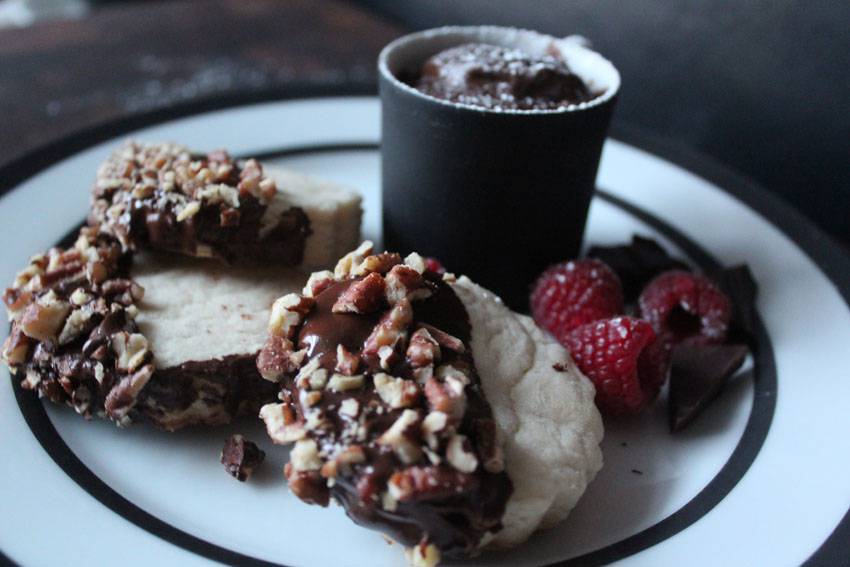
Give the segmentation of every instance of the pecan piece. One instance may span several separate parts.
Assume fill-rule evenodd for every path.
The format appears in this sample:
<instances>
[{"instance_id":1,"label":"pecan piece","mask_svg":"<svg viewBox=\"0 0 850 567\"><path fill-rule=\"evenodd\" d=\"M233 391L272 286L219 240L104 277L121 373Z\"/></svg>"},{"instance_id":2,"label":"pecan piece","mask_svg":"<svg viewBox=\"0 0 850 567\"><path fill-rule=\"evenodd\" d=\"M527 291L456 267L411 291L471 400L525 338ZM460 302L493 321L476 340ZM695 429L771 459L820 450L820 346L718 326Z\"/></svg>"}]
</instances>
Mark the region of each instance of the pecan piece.
<instances>
[{"instance_id":1,"label":"pecan piece","mask_svg":"<svg viewBox=\"0 0 850 567\"><path fill-rule=\"evenodd\" d=\"M38 301L27 306L21 317L21 329L28 337L41 341L53 340L64 324L65 320L71 309L70 304L57 298L53 291L41 297Z\"/></svg>"},{"instance_id":2,"label":"pecan piece","mask_svg":"<svg viewBox=\"0 0 850 567\"><path fill-rule=\"evenodd\" d=\"M325 507L329 504L330 492L325 481L317 470L303 471L296 470L292 463L287 463L284 469L284 473L291 491L300 499L306 503L311 504L315 504Z\"/></svg>"},{"instance_id":3,"label":"pecan piece","mask_svg":"<svg viewBox=\"0 0 850 567\"><path fill-rule=\"evenodd\" d=\"M316 297L323 291L335 283L334 273L326 270L311 273L306 284L302 291L302 294L307 297Z\"/></svg>"},{"instance_id":4,"label":"pecan piece","mask_svg":"<svg viewBox=\"0 0 850 567\"><path fill-rule=\"evenodd\" d=\"M116 368L121 371L128 372L134 372L138 367L151 358L147 340L141 333L129 333L125 331L119 331L111 337L111 344L116 356Z\"/></svg>"},{"instance_id":5,"label":"pecan piece","mask_svg":"<svg viewBox=\"0 0 850 567\"><path fill-rule=\"evenodd\" d=\"M464 343L459 339L448 333L428 324L422 323L421 327L427 330L433 337L439 345L459 353L464 353L466 349Z\"/></svg>"},{"instance_id":6,"label":"pecan piece","mask_svg":"<svg viewBox=\"0 0 850 567\"><path fill-rule=\"evenodd\" d=\"M412 466L404 469L393 474L388 483L389 490L395 499L401 502L439 500L466 491L475 485L477 481L472 475L444 466Z\"/></svg>"},{"instance_id":7,"label":"pecan piece","mask_svg":"<svg viewBox=\"0 0 850 567\"><path fill-rule=\"evenodd\" d=\"M375 312L382 306L385 286L384 278L379 273L371 273L361 280L353 282L338 298L332 308L332 313L346 313L367 314Z\"/></svg>"},{"instance_id":8,"label":"pecan piece","mask_svg":"<svg viewBox=\"0 0 850 567\"><path fill-rule=\"evenodd\" d=\"M466 408L466 398L462 388L460 391L433 377L426 381L424 388L425 395L429 403L431 410L441 412L449 415L452 419L457 420L463 416Z\"/></svg>"},{"instance_id":9,"label":"pecan piece","mask_svg":"<svg viewBox=\"0 0 850 567\"><path fill-rule=\"evenodd\" d=\"M401 378L396 378L384 373L374 374L373 381L376 391L382 400L393 409L405 407L410 407L415 404L419 396L419 388L416 383L411 380L405 380Z\"/></svg>"},{"instance_id":10,"label":"pecan piece","mask_svg":"<svg viewBox=\"0 0 850 567\"><path fill-rule=\"evenodd\" d=\"M372 254L373 244L371 241L364 241L357 249L345 255L339 260L334 269L334 275L336 279L342 279L350 276L352 271L363 262L366 257Z\"/></svg>"},{"instance_id":11,"label":"pecan piece","mask_svg":"<svg viewBox=\"0 0 850 567\"><path fill-rule=\"evenodd\" d=\"M303 425L297 421L295 412L290 401L285 401L282 403L272 403L264 405L260 410L259 415L260 419L265 423L268 434L274 443L279 444L288 444L299 440L305 437L306 433Z\"/></svg>"},{"instance_id":12,"label":"pecan piece","mask_svg":"<svg viewBox=\"0 0 850 567\"><path fill-rule=\"evenodd\" d=\"M377 439L377 443L391 448L399 459L404 463L409 464L416 462L421 457L421 449L418 443L412 440L419 436L420 417L417 411L410 409L405 409L392 425Z\"/></svg>"},{"instance_id":13,"label":"pecan piece","mask_svg":"<svg viewBox=\"0 0 850 567\"><path fill-rule=\"evenodd\" d=\"M289 339L293 339L297 328L312 308L315 302L313 298L302 296L294 293L290 293L276 300L272 306L271 312L268 325L268 331L272 335L285 337Z\"/></svg>"},{"instance_id":14,"label":"pecan piece","mask_svg":"<svg viewBox=\"0 0 850 567\"><path fill-rule=\"evenodd\" d=\"M134 373L121 379L121 380L108 394L105 401L105 408L108 415L120 425L125 425L129 423L128 415L135 405L137 400L138 395L148 382L153 374L154 368L152 363L144 366Z\"/></svg>"},{"instance_id":15,"label":"pecan piece","mask_svg":"<svg viewBox=\"0 0 850 567\"><path fill-rule=\"evenodd\" d=\"M385 252L380 254L367 256L362 262L352 268L350 275L357 276L364 275L370 273L378 273L382 275L387 273L395 266L402 262L400 254L394 253L389 253Z\"/></svg>"},{"instance_id":16,"label":"pecan piece","mask_svg":"<svg viewBox=\"0 0 850 567\"><path fill-rule=\"evenodd\" d=\"M352 353L343 345L339 344L337 347L335 371L346 376L351 376L356 373L360 363L360 357Z\"/></svg>"},{"instance_id":17,"label":"pecan piece","mask_svg":"<svg viewBox=\"0 0 850 567\"><path fill-rule=\"evenodd\" d=\"M406 337L407 328L411 323L413 316L413 310L409 301L405 299L396 304L383 316L364 343L363 354L367 356L377 356L380 348L384 346L394 347Z\"/></svg>"},{"instance_id":18,"label":"pecan piece","mask_svg":"<svg viewBox=\"0 0 850 567\"><path fill-rule=\"evenodd\" d=\"M438 547L434 544L427 541L424 537L421 542L414 547L405 549L405 557L410 567L435 567L441 562L441 555Z\"/></svg>"},{"instance_id":19,"label":"pecan piece","mask_svg":"<svg viewBox=\"0 0 850 567\"><path fill-rule=\"evenodd\" d=\"M431 296L433 292L426 281L418 271L409 266L400 264L393 267L386 277L386 297L389 304L393 305L406 298L410 301L425 299Z\"/></svg>"},{"instance_id":20,"label":"pecan piece","mask_svg":"<svg viewBox=\"0 0 850 567\"><path fill-rule=\"evenodd\" d=\"M24 363L29 352L30 344L30 339L25 335L17 324L13 324L11 332L3 344L2 358L10 367Z\"/></svg>"},{"instance_id":21,"label":"pecan piece","mask_svg":"<svg viewBox=\"0 0 850 567\"><path fill-rule=\"evenodd\" d=\"M257 368L264 379L274 382L279 382L286 374L296 372L305 353L301 351L296 352L292 342L288 339L280 336L270 335L257 357Z\"/></svg>"},{"instance_id":22,"label":"pecan piece","mask_svg":"<svg viewBox=\"0 0 850 567\"><path fill-rule=\"evenodd\" d=\"M440 346L430 333L427 328L420 328L414 332L410 339L406 355L409 362L413 368L423 368L440 361L441 355Z\"/></svg>"}]
</instances>

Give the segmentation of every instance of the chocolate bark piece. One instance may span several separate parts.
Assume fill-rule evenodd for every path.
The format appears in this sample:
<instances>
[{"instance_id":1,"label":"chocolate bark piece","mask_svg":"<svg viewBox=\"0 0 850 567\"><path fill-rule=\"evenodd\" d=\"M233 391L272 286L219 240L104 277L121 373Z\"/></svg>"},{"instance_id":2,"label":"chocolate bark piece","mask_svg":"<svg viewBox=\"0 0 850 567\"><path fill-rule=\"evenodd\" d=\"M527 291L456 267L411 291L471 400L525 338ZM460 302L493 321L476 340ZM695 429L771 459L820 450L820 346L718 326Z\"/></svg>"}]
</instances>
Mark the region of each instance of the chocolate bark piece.
<instances>
[{"instance_id":1,"label":"chocolate bark piece","mask_svg":"<svg viewBox=\"0 0 850 567\"><path fill-rule=\"evenodd\" d=\"M238 480L243 482L250 479L256 469L265 459L265 452L259 449L256 444L246 439L242 435L236 434L226 439L220 458L221 463L224 465L226 472Z\"/></svg>"},{"instance_id":2,"label":"chocolate bark piece","mask_svg":"<svg viewBox=\"0 0 850 567\"><path fill-rule=\"evenodd\" d=\"M749 268L746 263L721 270L715 277L721 288L731 300L732 312L728 340L730 342L744 342L754 349L756 345L756 311L755 302L757 295L757 285Z\"/></svg>"},{"instance_id":3,"label":"chocolate bark piece","mask_svg":"<svg viewBox=\"0 0 850 567\"><path fill-rule=\"evenodd\" d=\"M402 265L380 260L368 243L339 261L335 274L312 278L305 291L310 310L296 311L305 305L292 298L280 301L293 307L292 315L273 317L270 326L271 337L289 342L292 353L302 353L297 369L282 378L282 403L265 405L261 413L273 442L294 444L285 472L291 490L305 502L325 505L334 497L356 523L376 529L424 555L462 556L475 552L487 532L497 531L512 488L504 468L490 407L484 397L469 346L471 333L466 310L450 286L438 275L425 271L421 257L412 254ZM383 296L375 309L374 286L359 283L377 277L384 279ZM364 312L334 310L341 298L346 298L346 305L370 305ZM351 289L370 296L362 302Z\"/></svg>"},{"instance_id":4,"label":"chocolate bark piece","mask_svg":"<svg viewBox=\"0 0 850 567\"><path fill-rule=\"evenodd\" d=\"M690 271L690 267L682 261L671 257L655 240L637 235L633 235L632 242L626 245L614 246L593 246L588 251L587 256L596 258L608 264L619 276L623 287L625 301L630 303L636 300L644 286L653 278L663 272L676 269Z\"/></svg>"},{"instance_id":5,"label":"chocolate bark piece","mask_svg":"<svg viewBox=\"0 0 850 567\"><path fill-rule=\"evenodd\" d=\"M274 179L265 174L257 160L235 161L223 149L204 155L192 154L186 147L172 144L143 144L130 142L111 155L99 169L92 197L90 223L99 225L102 230L118 239L125 250L136 250L142 247L200 257L211 257L230 262L268 261L296 265L302 264L306 240L310 233L310 222L302 208L291 206L275 206L273 218L266 215L272 201L286 198L278 190Z\"/></svg>"},{"instance_id":6,"label":"chocolate bark piece","mask_svg":"<svg viewBox=\"0 0 850 567\"><path fill-rule=\"evenodd\" d=\"M685 428L717 397L726 383L742 365L749 351L748 346L739 344L721 345L700 345L680 344L673 349L669 395L669 415L671 432L676 432Z\"/></svg>"}]
</instances>

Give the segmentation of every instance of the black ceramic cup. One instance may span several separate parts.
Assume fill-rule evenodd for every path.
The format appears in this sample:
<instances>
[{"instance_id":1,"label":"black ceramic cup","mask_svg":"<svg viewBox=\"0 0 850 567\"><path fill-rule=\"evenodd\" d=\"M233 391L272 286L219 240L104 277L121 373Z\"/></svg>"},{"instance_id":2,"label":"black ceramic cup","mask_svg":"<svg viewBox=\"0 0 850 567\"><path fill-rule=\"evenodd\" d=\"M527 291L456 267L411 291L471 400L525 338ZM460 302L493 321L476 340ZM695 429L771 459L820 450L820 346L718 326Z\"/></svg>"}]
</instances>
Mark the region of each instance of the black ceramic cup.
<instances>
[{"instance_id":1,"label":"black ceramic cup","mask_svg":"<svg viewBox=\"0 0 850 567\"><path fill-rule=\"evenodd\" d=\"M620 84L619 73L609 61L583 46L579 38L559 39L530 31L504 27L442 27L407 35L387 45L379 56L379 77L382 108L382 179L384 244L386 249L405 253L413 250L440 259L450 272L462 273L497 293L514 309L526 311L529 288L538 274L550 264L578 255L601 153ZM439 51L466 43L484 43L520 49L532 55L559 54L597 96L591 101L554 110L494 110L446 101L425 95L406 82L417 76L424 62Z\"/></svg>"}]
</instances>

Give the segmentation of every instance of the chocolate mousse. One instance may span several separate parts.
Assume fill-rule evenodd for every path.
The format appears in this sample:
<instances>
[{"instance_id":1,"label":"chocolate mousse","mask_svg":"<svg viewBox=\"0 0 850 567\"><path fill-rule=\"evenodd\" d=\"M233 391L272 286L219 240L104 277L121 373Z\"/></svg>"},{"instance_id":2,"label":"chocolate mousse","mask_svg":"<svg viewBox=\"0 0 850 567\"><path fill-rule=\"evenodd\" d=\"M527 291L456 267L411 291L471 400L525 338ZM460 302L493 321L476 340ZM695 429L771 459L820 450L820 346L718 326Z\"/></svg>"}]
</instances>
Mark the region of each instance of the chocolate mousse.
<instances>
[{"instance_id":1,"label":"chocolate mousse","mask_svg":"<svg viewBox=\"0 0 850 567\"><path fill-rule=\"evenodd\" d=\"M581 78L574 74L564 60L553 55L533 56L521 50L480 43L469 43L442 51L426 61L414 86L423 93L444 100L496 110L552 110L590 101L599 95L591 91Z\"/></svg>"}]
</instances>

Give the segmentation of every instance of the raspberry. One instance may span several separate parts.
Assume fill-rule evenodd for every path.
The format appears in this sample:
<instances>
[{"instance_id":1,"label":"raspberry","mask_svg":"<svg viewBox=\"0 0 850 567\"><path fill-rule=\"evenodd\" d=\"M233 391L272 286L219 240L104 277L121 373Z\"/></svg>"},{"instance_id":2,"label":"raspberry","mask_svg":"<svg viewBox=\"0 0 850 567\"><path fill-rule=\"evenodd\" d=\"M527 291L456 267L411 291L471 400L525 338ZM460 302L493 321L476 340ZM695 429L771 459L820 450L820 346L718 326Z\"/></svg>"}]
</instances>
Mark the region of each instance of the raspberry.
<instances>
[{"instance_id":1,"label":"raspberry","mask_svg":"<svg viewBox=\"0 0 850 567\"><path fill-rule=\"evenodd\" d=\"M585 259L553 265L541 274L536 282L530 298L532 314L538 325L548 330L559 339L576 327L598 320L612 317L623 312L623 294L618 276L603 262L593 259Z\"/></svg>"},{"instance_id":2,"label":"raspberry","mask_svg":"<svg viewBox=\"0 0 850 567\"><path fill-rule=\"evenodd\" d=\"M645 288L638 299L641 315L652 324L654 330L665 342L674 343L686 342L690 344L721 344L726 339L731 317L731 303L727 296L713 283L707 277L683 271L668 271L653 279Z\"/></svg>"},{"instance_id":3,"label":"raspberry","mask_svg":"<svg viewBox=\"0 0 850 567\"><path fill-rule=\"evenodd\" d=\"M669 364L669 352L665 345L657 341L651 325L643 320L625 316L582 325L566 335L562 343L571 353L578 367L596 386L596 405L602 412L611 415L634 414L655 398L666 377Z\"/></svg>"},{"instance_id":4,"label":"raspberry","mask_svg":"<svg viewBox=\"0 0 850 567\"><path fill-rule=\"evenodd\" d=\"M447 271L439 260L433 257L425 257L425 265L427 270L439 274L443 274Z\"/></svg>"}]
</instances>

